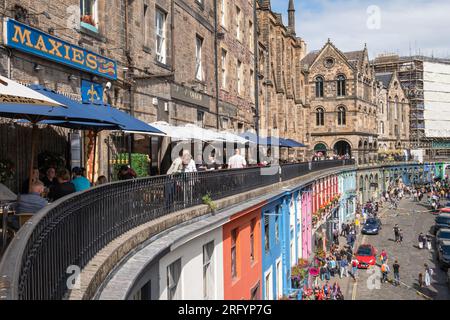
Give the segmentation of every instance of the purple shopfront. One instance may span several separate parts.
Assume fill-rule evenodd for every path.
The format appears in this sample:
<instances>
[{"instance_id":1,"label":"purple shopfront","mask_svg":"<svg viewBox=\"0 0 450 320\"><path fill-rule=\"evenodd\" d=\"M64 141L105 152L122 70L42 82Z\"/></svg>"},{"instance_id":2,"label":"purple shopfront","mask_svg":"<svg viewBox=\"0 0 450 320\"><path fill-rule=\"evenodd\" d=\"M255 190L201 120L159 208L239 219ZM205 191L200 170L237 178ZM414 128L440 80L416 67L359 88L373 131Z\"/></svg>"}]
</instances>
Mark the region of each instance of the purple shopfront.
<instances>
[{"instance_id":1,"label":"purple shopfront","mask_svg":"<svg viewBox=\"0 0 450 320\"><path fill-rule=\"evenodd\" d=\"M309 259L311 255L312 251L312 209L312 190L309 186L301 191L302 197L301 205L302 211L302 259Z\"/></svg>"}]
</instances>

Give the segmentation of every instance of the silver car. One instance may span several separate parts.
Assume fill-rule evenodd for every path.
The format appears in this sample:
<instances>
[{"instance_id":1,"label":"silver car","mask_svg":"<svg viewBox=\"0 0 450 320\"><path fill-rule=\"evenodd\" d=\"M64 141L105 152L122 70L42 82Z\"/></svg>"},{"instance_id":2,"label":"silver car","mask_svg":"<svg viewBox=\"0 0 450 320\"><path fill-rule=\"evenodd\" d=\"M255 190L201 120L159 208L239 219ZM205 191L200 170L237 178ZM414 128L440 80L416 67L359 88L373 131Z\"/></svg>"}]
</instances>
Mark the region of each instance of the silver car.
<instances>
[{"instance_id":1,"label":"silver car","mask_svg":"<svg viewBox=\"0 0 450 320\"><path fill-rule=\"evenodd\" d=\"M442 240L450 240L450 228L441 228L436 234L435 240L436 242L436 247L441 241Z\"/></svg>"}]
</instances>

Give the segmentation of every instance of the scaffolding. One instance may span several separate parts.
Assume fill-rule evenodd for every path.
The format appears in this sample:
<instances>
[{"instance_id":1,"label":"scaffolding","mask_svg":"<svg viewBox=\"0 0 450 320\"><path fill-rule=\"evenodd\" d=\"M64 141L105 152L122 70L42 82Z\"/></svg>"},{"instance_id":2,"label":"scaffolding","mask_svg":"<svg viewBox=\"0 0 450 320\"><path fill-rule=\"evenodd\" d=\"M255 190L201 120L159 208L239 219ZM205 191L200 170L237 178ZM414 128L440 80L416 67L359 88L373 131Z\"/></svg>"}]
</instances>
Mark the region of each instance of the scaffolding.
<instances>
[{"instance_id":1,"label":"scaffolding","mask_svg":"<svg viewBox=\"0 0 450 320\"><path fill-rule=\"evenodd\" d=\"M405 91L410 102L410 136L412 149L425 149L427 157L435 159L441 157L450 157L450 150L443 149L439 150L433 147L433 142L443 139L439 138L431 138L426 136L425 129L425 113L424 86L424 62L429 62L450 64L450 60L433 58L422 56L417 56L402 57L392 54L378 56L373 62L374 69L376 73L397 72L401 84Z\"/></svg>"}]
</instances>

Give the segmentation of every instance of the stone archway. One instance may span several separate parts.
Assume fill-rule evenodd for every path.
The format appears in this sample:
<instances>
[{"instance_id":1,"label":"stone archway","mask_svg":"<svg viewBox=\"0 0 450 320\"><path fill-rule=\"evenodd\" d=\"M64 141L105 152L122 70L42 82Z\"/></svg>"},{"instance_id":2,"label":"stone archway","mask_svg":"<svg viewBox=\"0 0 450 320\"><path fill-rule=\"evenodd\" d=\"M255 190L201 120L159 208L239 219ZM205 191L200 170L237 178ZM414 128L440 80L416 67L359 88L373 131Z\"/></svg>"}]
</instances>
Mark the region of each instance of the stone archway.
<instances>
[{"instance_id":1,"label":"stone archway","mask_svg":"<svg viewBox=\"0 0 450 320\"><path fill-rule=\"evenodd\" d=\"M326 144L321 142L322 143L317 143L314 147L314 153L321 153L325 156L326 156L328 149L327 145Z\"/></svg>"},{"instance_id":2,"label":"stone archway","mask_svg":"<svg viewBox=\"0 0 450 320\"><path fill-rule=\"evenodd\" d=\"M340 140L335 143L334 148L333 148L335 153L339 156L343 156L348 155L350 158L352 154L352 148L350 143L344 140Z\"/></svg>"}]
</instances>

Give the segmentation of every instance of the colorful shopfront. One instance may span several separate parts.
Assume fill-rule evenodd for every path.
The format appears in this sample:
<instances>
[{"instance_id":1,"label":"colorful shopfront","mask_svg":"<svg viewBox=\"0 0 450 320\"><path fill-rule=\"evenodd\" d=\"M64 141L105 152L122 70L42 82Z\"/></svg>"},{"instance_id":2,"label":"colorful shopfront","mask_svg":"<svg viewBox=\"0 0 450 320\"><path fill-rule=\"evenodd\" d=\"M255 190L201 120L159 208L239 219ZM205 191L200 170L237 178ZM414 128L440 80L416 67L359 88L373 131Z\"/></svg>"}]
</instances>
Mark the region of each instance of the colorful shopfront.
<instances>
[{"instance_id":1,"label":"colorful shopfront","mask_svg":"<svg viewBox=\"0 0 450 320\"><path fill-rule=\"evenodd\" d=\"M28 25L10 18L5 18L3 22L3 49L9 53L0 56L0 65L6 72L6 77L25 84L40 84L78 102L103 104L105 95L105 84L109 82L113 84L118 78L118 68L116 60L100 55L77 44L72 43ZM94 136L92 132L87 132L82 133L78 130L57 130L59 137L54 137L55 141L65 139L65 147L56 149L48 146L46 142L38 142L38 151L45 156L50 155L54 157L53 153L58 153L58 161L60 157L64 163L55 165L67 167L69 162L73 166L82 166L87 168L88 177L93 168L94 150L96 149L96 172L106 173L106 161L100 162L99 159L106 159L106 147L101 145L102 138L97 139L98 147L94 149ZM18 170L17 175L19 179L24 179L23 174L28 175L26 171L22 174L21 165L17 163ZM17 148L19 154L26 143L19 142ZM44 132L48 128L40 127L40 133ZM21 130L26 127L22 125ZM39 168L43 170L48 168Z\"/></svg>"}]
</instances>

